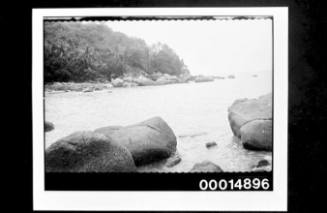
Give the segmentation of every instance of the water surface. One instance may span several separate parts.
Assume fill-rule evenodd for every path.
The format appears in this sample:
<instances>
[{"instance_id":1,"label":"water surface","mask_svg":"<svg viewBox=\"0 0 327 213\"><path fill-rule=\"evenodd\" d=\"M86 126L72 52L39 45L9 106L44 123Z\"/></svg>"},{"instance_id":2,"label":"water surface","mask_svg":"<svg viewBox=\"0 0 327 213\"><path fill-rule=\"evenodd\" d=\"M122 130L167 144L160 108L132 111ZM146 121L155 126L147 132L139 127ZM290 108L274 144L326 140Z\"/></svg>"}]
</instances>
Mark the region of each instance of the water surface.
<instances>
[{"instance_id":1,"label":"water surface","mask_svg":"<svg viewBox=\"0 0 327 213\"><path fill-rule=\"evenodd\" d=\"M271 92L271 82L265 78L260 77L238 77L234 79L217 80L212 82L177 84L128 88L116 88L88 93L77 92L55 93L45 93L45 119L55 124L55 130L46 133L46 147L62 137L77 131L86 130L93 130L100 127L112 125L129 125L157 116L162 117L173 130L177 138L177 149L182 159L181 163L171 168L166 168L162 163L150 165L140 168L141 171L163 171L186 172L190 170L195 163L205 160L209 160L217 164L225 171L249 171L260 159L272 157L270 152L257 152L245 150L237 139L233 137L227 118L227 109L237 98L254 98ZM218 145L207 150L205 143L214 141Z\"/></svg>"}]
</instances>

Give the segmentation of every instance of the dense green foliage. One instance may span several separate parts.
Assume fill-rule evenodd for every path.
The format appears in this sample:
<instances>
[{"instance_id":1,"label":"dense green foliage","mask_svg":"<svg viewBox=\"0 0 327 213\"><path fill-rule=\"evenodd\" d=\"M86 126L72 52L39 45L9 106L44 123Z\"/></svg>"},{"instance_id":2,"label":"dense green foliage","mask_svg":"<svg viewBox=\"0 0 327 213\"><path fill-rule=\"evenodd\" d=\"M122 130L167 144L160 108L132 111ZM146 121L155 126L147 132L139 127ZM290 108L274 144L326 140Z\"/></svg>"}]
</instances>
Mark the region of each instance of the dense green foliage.
<instances>
[{"instance_id":1,"label":"dense green foliage","mask_svg":"<svg viewBox=\"0 0 327 213\"><path fill-rule=\"evenodd\" d=\"M150 47L141 39L130 37L122 33L114 31L104 24L63 22L45 22L44 27L44 36L45 40L44 49L44 76L45 82L64 81L73 81L78 82L98 80L108 80L125 75L140 75L151 76L158 73L163 73L178 76L189 72L183 62L171 48L164 44L159 43Z\"/></svg>"}]
</instances>

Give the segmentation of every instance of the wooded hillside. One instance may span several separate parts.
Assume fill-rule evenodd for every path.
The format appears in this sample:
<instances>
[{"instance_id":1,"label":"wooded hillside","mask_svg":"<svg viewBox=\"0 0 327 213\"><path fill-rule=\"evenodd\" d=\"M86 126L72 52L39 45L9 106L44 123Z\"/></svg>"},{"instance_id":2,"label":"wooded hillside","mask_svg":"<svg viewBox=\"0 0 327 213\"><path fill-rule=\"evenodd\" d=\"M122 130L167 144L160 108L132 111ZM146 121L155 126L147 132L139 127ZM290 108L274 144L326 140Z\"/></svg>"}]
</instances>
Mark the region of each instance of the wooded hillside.
<instances>
[{"instance_id":1,"label":"wooded hillside","mask_svg":"<svg viewBox=\"0 0 327 213\"><path fill-rule=\"evenodd\" d=\"M115 32L106 25L93 23L55 22L44 22L44 77L45 83L54 82L64 82L71 81L75 82L96 81L110 81L114 78L127 75L132 76L144 75L153 79L158 73L178 76L190 73L189 72L183 61L170 47L165 44L160 43L149 46L142 39L131 37L119 32Z\"/></svg>"}]
</instances>

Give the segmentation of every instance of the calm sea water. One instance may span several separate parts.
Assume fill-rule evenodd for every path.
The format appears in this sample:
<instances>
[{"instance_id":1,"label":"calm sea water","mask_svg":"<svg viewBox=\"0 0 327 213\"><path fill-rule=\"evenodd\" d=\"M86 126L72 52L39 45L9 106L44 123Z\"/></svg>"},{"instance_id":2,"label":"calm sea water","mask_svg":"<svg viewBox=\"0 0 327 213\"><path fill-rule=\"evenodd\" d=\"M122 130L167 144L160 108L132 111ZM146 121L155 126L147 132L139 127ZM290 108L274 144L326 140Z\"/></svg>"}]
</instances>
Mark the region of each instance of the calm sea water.
<instances>
[{"instance_id":1,"label":"calm sea water","mask_svg":"<svg viewBox=\"0 0 327 213\"><path fill-rule=\"evenodd\" d=\"M195 163L205 160L209 160L217 164L225 171L249 171L261 158L271 158L271 152L257 152L245 150L238 140L234 138L227 119L227 109L237 98L254 98L271 92L271 78L260 76L256 78L249 76L233 79L217 80L213 82L178 84L129 88L116 88L88 93L77 92L57 93L45 93L45 119L54 123L56 129L46 133L46 147L62 137L74 132L84 130L93 130L100 127L112 125L130 125L145 120L154 116L161 116L173 130L177 138L177 149L182 159L181 163L171 168L167 168L159 163L140 168L141 171L167 171L186 172L190 170ZM215 141L218 145L207 150L205 143Z\"/></svg>"}]
</instances>

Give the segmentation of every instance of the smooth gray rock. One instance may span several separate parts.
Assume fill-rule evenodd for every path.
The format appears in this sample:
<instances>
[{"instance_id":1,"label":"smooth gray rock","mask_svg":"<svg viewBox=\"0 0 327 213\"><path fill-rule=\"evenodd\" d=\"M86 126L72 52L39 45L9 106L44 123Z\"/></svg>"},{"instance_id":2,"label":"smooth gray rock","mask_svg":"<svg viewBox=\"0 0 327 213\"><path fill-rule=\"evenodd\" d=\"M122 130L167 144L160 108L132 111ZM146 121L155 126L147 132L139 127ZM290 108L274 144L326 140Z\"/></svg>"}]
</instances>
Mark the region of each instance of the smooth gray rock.
<instances>
[{"instance_id":1,"label":"smooth gray rock","mask_svg":"<svg viewBox=\"0 0 327 213\"><path fill-rule=\"evenodd\" d=\"M207 148L211 148L218 145L217 144L216 142L207 142L206 145Z\"/></svg>"},{"instance_id":2,"label":"smooth gray rock","mask_svg":"<svg viewBox=\"0 0 327 213\"><path fill-rule=\"evenodd\" d=\"M190 171L191 172L202 172L206 173L211 172L223 172L223 171L219 166L215 164L210 161L204 161L200 163L196 163Z\"/></svg>"},{"instance_id":3,"label":"smooth gray rock","mask_svg":"<svg viewBox=\"0 0 327 213\"><path fill-rule=\"evenodd\" d=\"M164 74L158 78L155 82L157 85L162 85L169 84L178 83L179 81L179 79L175 76L170 75L166 74Z\"/></svg>"},{"instance_id":4,"label":"smooth gray rock","mask_svg":"<svg viewBox=\"0 0 327 213\"><path fill-rule=\"evenodd\" d=\"M45 121L44 124L44 131L46 132L50 131L54 129L54 124L48 121Z\"/></svg>"},{"instance_id":5,"label":"smooth gray rock","mask_svg":"<svg viewBox=\"0 0 327 213\"><path fill-rule=\"evenodd\" d=\"M102 128L96 129L95 132L104 134L109 138L121 145L127 148L132 154L134 161L137 166L147 164L168 158L175 153L177 144L176 137L173 131L163 119L159 117L155 117L137 124L119 128L110 126Z\"/></svg>"},{"instance_id":6,"label":"smooth gray rock","mask_svg":"<svg viewBox=\"0 0 327 213\"><path fill-rule=\"evenodd\" d=\"M111 83L113 86L114 87L123 87L124 85L124 80L120 78L116 78L112 80Z\"/></svg>"},{"instance_id":7,"label":"smooth gray rock","mask_svg":"<svg viewBox=\"0 0 327 213\"><path fill-rule=\"evenodd\" d=\"M126 148L115 143L103 135L88 131L83 132L76 132L59 140L46 149L45 156L45 162L46 172L135 172L136 168L131 153Z\"/></svg>"},{"instance_id":8,"label":"smooth gray rock","mask_svg":"<svg viewBox=\"0 0 327 213\"><path fill-rule=\"evenodd\" d=\"M271 161L270 161L266 159L264 159L260 160L252 169L252 172L261 172L265 171L268 172L272 171L272 166Z\"/></svg>"},{"instance_id":9,"label":"smooth gray rock","mask_svg":"<svg viewBox=\"0 0 327 213\"><path fill-rule=\"evenodd\" d=\"M272 95L268 94L260 97L257 99L241 99L237 100L229 107L228 112L228 119L233 133L236 137L240 138L245 148L257 150L272 150Z\"/></svg>"},{"instance_id":10,"label":"smooth gray rock","mask_svg":"<svg viewBox=\"0 0 327 213\"><path fill-rule=\"evenodd\" d=\"M93 92L95 90L100 90L98 88L94 88L90 87L83 90L84 93L90 92Z\"/></svg>"},{"instance_id":11,"label":"smooth gray rock","mask_svg":"<svg viewBox=\"0 0 327 213\"><path fill-rule=\"evenodd\" d=\"M201 75L197 76L194 76L194 80L196 83L205 82L210 82L215 80L215 78L211 76L206 76Z\"/></svg>"},{"instance_id":12,"label":"smooth gray rock","mask_svg":"<svg viewBox=\"0 0 327 213\"><path fill-rule=\"evenodd\" d=\"M147 86L154 85L155 83L155 82L151 80L151 79L144 76L140 76L137 78L133 79L133 83L134 82L139 86Z\"/></svg>"},{"instance_id":13,"label":"smooth gray rock","mask_svg":"<svg viewBox=\"0 0 327 213\"><path fill-rule=\"evenodd\" d=\"M171 167L173 167L180 163L182 160L179 154L177 152L175 155L167 159L167 161L165 165L170 168Z\"/></svg>"},{"instance_id":14,"label":"smooth gray rock","mask_svg":"<svg viewBox=\"0 0 327 213\"><path fill-rule=\"evenodd\" d=\"M265 159L261 160L260 160L257 165L256 167L261 167L270 165L269 161Z\"/></svg>"},{"instance_id":15,"label":"smooth gray rock","mask_svg":"<svg viewBox=\"0 0 327 213\"><path fill-rule=\"evenodd\" d=\"M250 122L249 122L242 126L240 131L241 133L241 140L245 148L253 150L265 150L269 151L272 150L272 121L270 120L254 120Z\"/></svg>"}]
</instances>

